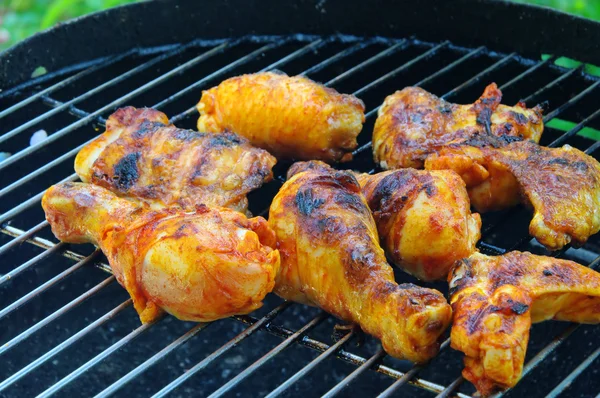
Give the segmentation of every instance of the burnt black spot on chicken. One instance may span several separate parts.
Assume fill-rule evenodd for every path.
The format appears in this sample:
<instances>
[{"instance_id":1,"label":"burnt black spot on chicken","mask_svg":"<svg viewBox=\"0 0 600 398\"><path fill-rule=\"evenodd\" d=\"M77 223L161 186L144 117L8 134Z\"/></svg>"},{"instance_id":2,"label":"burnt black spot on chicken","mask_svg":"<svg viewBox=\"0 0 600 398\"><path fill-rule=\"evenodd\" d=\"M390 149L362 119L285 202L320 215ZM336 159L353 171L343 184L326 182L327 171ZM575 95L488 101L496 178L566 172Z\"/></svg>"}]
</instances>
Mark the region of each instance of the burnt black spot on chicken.
<instances>
[{"instance_id":1,"label":"burnt black spot on chicken","mask_svg":"<svg viewBox=\"0 0 600 398\"><path fill-rule=\"evenodd\" d=\"M548 276L552 276L553 274L552 272L548 270L544 270L543 273L543 275Z\"/></svg>"},{"instance_id":2,"label":"burnt black spot on chicken","mask_svg":"<svg viewBox=\"0 0 600 398\"><path fill-rule=\"evenodd\" d=\"M513 111L509 111L509 113L513 120L517 123L521 125L523 125L527 124L528 120L528 117L525 115L521 113Z\"/></svg>"},{"instance_id":3,"label":"burnt black spot on chicken","mask_svg":"<svg viewBox=\"0 0 600 398\"><path fill-rule=\"evenodd\" d=\"M231 132L226 132L224 133L211 135L210 144L214 146L233 147L239 145L243 142L241 138L237 135Z\"/></svg>"},{"instance_id":4,"label":"burnt black spot on chicken","mask_svg":"<svg viewBox=\"0 0 600 398\"><path fill-rule=\"evenodd\" d=\"M296 206L302 215L306 216L310 216L313 212L316 209L323 205L326 201L322 198L316 198L312 188L306 188L297 192L295 200Z\"/></svg>"},{"instance_id":5,"label":"burnt black spot on chicken","mask_svg":"<svg viewBox=\"0 0 600 398\"><path fill-rule=\"evenodd\" d=\"M175 138L182 141L190 141L199 139L207 135L207 133L203 133L191 130L180 129L176 129L176 130L174 134L174 138Z\"/></svg>"},{"instance_id":6,"label":"burnt black spot on chicken","mask_svg":"<svg viewBox=\"0 0 600 398\"><path fill-rule=\"evenodd\" d=\"M528 311L529 307L528 305L521 303L517 303L519 302L515 303L511 306L511 309L515 314L520 315L521 315Z\"/></svg>"},{"instance_id":7,"label":"burnt black spot on chicken","mask_svg":"<svg viewBox=\"0 0 600 398\"><path fill-rule=\"evenodd\" d=\"M137 160L141 157L141 152L135 152L124 156L114 167L113 174L114 184L117 189L122 190L126 190L133 186L139 177L139 173L137 165Z\"/></svg>"},{"instance_id":8,"label":"burnt black spot on chicken","mask_svg":"<svg viewBox=\"0 0 600 398\"><path fill-rule=\"evenodd\" d=\"M427 196L430 197L434 196L435 195L437 191L435 186L433 184L429 183L425 185L424 185L423 189L425 190Z\"/></svg>"},{"instance_id":9,"label":"burnt black spot on chicken","mask_svg":"<svg viewBox=\"0 0 600 398\"><path fill-rule=\"evenodd\" d=\"M563 158L555 158L548 161L549 166L550 165L556 165L567 166L569 165L569 161L567 159Z\"/></svg>"},{"instance_id":10,"label":"burnt black spot on chicken","mask_svg":"<svg viewBox=\"0 0 600 398\"><path fill-rule=\"evenodd\" d=\"M141 138L148 134L154 133L161 128L165 127L165 124L156 121L144 120L134 132L133 135L134 138Z\"/></svg>"}]
</instances>

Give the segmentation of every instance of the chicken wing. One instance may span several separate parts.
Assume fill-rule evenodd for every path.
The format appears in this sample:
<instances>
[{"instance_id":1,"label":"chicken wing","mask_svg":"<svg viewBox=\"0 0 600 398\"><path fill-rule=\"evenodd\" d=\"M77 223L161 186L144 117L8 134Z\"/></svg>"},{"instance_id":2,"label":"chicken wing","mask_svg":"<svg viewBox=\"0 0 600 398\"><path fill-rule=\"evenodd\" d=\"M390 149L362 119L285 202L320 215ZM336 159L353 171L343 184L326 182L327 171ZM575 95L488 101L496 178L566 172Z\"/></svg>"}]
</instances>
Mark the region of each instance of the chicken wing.
<instances>
[{"instance_id":1,"label":"chicken wing","mask_svg":"<svg viewBox=\"0 0 600 398\"><path fill-rule=\"evenodd\" d=\"M341 319L356 323L366 332L380 339L384 348L390 355L422 363L433 357L439 350L439 338L450 322L451 310L443 295L435 290L423 288L410 284L395 284L392 268L387 263L383 251L379 245L376 227L365 199L360 192L360 187L352 173L318 170L296 166L296 173L283 185L270 207L269 224L275 232L282 261L280 270L276 277L275 292L283 298L320 307Z\"/></svg>"},{"instance_id":2,"label":"chicken wing","mask_svg":"<svg viewBox=\"0 0 600 398\"><path fill-rule=\"evenodd\" d=\"M473 104L461 105L450 103L418 87L408 87L387 97L379 110L373 133L373 149L375 161L384 169L392 169L409 167L422 168L428 155L448 145L468 145L479 134L486 132L486 124L492 134L502 140L510 142L513 138L530 140L538 142L543 131L542 108L538 106L528 110L522 101L513 107L500 104L502 95L496 84L493 83L487 86L481 98Z\"/></svg>"},{"instance_id":3,"label":"chicken wing","mask_svg":"<svg viewBox=\"0 0 600 398\"><path fill-rule=\"evenodd\" d=\"M514 386L520 379L527 347L531 323L552 319L584 323L600 323L600 274L575 262L536 255L526 252L510 252L502 256L490 257L477 253L457 263L450 277L450 297L454 314L450 346L465 353L463 376L474 384L482 395L487 396L496 390Z\"/></svg>"},{"instance_id":4,"label":"chicken wing","mask_svg":"<svg viewBox=\"0 0 600 398\"><path fill-rule=\"evenodd\" d=\"M481 219L478 213L471 214L468 197L464 181L453 171L424 171L410 168L383 172L372 175L364 173L353 173L361 187L377 227L382 246L388 258L396 265L410 274L424 281L446 279L450 268L459 260L468 256L476 251L476 244L480 237ZM324 172L336 172L328 165L320 161L296 162L289 170L289 177L303 170L318 170Z\"/></svg>"},{"instance_id":5,"label":"chicken wing","mask_svg":"<svg viewBox=\"0 0 600 398\"><path fill-rule=\"evenodd\" d=\"M100 247L107 257L119 283L128 291L142 322L151 322L164 310L183 320L210 321L236 314L248 313L260 307L263 299L273 288L280 262L279 251L269 248L275 244L275 235L262 217L248 219L241 213L225 208L200 205L192 211L176 208L153 211L148 207L119 197L99 186L81 183L63 183L49 188L41 202L55 237L65 242L78 243L90 242Z\"/></svg>"},{"instance_id":6,"label":"chicken wing","mask_svg":"<svg viewBox=\"0 0 600 398\"><path fill-rule=\"evenodd\" d=\"M248 205L246 194L272 179L272 168L277 160L265 151L251 146L247 140L231 133L215 134L200 133L190 130L179 129L170 124L166 115L153 109L127 107L118 110L107 119L105 133L82 149L75 159L75 169L81 180L105 187L122 196L136 197L159 207L177 205L184 208L194 208L198 204L222 206L245 212Z\"/></svg>"},{"instance_id":7,"label":"chicken wing","mask_svg":"<svg viewBox=\"0 0 600 398\"><path fill-rule=\"evenodd\" d=\"M360 132L365 119L363 102L352 95L340 94L333 90L302 76L290 77L282 73L265 72L235 77L224 81L217 86L203 92L202 97L197 106L201 116L198 121L198 130L212 132L233 131L249 139L252 144L268 150L279 157L301 160L317 159L327 161L346 161L352 158L351 151L357 147L356 138Z\"/></svg>"},{"instance_id":8,"label":"chicken wing","mask_svg":"<svg viewBox=\"0 0 600 398\"><path fill-rule=\"evenodd\" d=\"M490 145L463 147L447 147L428 157L425 164L427 169L452 169L460 174L466 180L471 198L483 196L474 203L486 202L484 183L499 187L503 185L488 181L495 176L506 176L514 181L517 188L517 196L525 205L533 207L534 215L529 227L529 233L550 250L557 250L569 243L581 245L592 235L600 231L600 165L595 159L568 145L558 148L547 148L528 141L510 143L502 148L495 148ZM501 196L504 192L498 191L494 195Z\"/></svg>"}]
</instances>

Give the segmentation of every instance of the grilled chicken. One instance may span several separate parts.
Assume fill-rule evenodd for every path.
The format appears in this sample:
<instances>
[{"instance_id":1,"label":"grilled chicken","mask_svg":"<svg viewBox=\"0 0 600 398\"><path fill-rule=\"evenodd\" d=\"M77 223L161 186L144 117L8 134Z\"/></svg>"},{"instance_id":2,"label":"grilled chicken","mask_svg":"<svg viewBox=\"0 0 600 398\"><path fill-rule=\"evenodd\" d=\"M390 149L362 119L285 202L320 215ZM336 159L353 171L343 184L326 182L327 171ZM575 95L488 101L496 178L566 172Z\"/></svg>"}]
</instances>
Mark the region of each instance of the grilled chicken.
<instances>
[{"instance_id":1,"label":"grilled chicken","mask_svg":"<svg viewBox=\"0 0 600 398\"><path fill-rule=\"evenodd\" d=\"M304 77L289 77L282 73L265 72L235 77L224 81L217 86L203 92L202 97L197 106L201 116L198 121L198 131L216 132L233 131L249 139L252 144L268 150L278 157L302 160L317 159L329 162L338 161L346 161L352 158L351 151L357 147L356 137L360 132L365 119L363 102L352 95L344 95Z\"/></svg>"},{"instance_id":2,"label":"grilled chicken","mask_svg":"<svg viewBox=\"0 0 600 398\"><path fill-rule=\"evenodd\" d=\"M380 109L373 136L373 148L375 161L384 169L393 169L409 167L423 168L427 158L449 147L457 151L473 146L479 147L483 141L496 147L502 147L514 141L527 140L538 142L543 131L542 110L539 106L528 110L522 102L511 108L500 104L502 94L495 84L490 84L480 99L471 105L460 105L449 103L422 89L415 87L409 87L388 96ZM478 186L473 185L470 180L466 179L471 203L478 212L497 210L516 205L519 201L519 186L511 175L493 169L488 171L489 177ZM451 170L460 171L450 165ZM458 173L466 178L465 173ZM484 173L483 169L478 171Z\"/></svg>"},{"instance_id":3,"label":"grilled chicken","mask_svg":"<svg viewBox=\"0 0 600 398\"><path fill-rule=\"evenodd\" d=\"M41 202L55 237L65 242L76 243L90 242L100 247L108 259L118 281L129 293L142 322L151 322L164 310L183 320L210 321L236 314L248 313L260 307L263 299L273 288L280 261L278 251L269 248L275 244L275 235L262 217L248 219L241 213L226 208L201 205L192 210L176 208L153 211L148 207L119 197L99 186L81 183L64 183L51 187L45 194Z\"/></svg>"},{"instance_id":4,"label":"grilled chicken","mask_svg":"<svg viewBox=\"0 0 600 398\"><path fill-rule=\"evenodd\" d=\"M451 171L425 171L410 168L383 172L374 175L364 174L356 175L375 220L383 248L393 263L421 280L430 281L446 278L451 267L456 261L468 256L476 251L476 244L480 237L481 219L478 213L472 214L465 184L457 174Z\"/></svg>"},{"instance_id":5,"label":"grilled chicken","mask_svg":"<svg viewBox=\"0 0 600 398\"><path fill-rule=\"evenodd\" d=\"M543 131L542 110L539 106L528 110L523 102L513 107L500 104L502 93L494 82L485 88L482 96L474 104L462 105L450 103L418 87L408 87L387 97L379 110L373 133L373 148L375 160L383 169L391 169L411 167L422 168L428 155L434 153L447 146L471 145L471 141L476 140L477 136L487 131L486 124L493 135L503 139L519 138L539 142Z\"/></svg>"},{"instance_id":6,"label":"grilled chicken","mask_svg":"<svg viewBox=\"0 0 600 398\"><path fill-rule=\"evenodd\" d=\"M282 187L270 206L269 224L275 232L282 261L276 280L275 292L283 298L319 307L341 319L358 324L364 331L380 339L385 350L392 356L418 362L427 361L438 352L440 337L450 322L451 310L443 295L438 291L409 284L396 285L392 269L387 263L378 241L377 229L359 185L351 173L312 169L306 163L295 166L291 177Z\"/></svg>"},{"instance_id":7,"label":"grilled chicken","mask_svg":"<svg viewBox=\"0 0 600 398\"><path fill-rule=\"evenodd\" d=\"M251 146L247 140L231 133L209 134L180 129L170 124L166 115L153 109L127 107L118 110L110 116L106 124L106 132L81 150L75 159L75 169L82 181L105 187L122 196L135 197L159 207L177 206L194 209L197 204L228 207L245 213L248 205L246 194L272 179L272 168L276 162L275 158L265 151Z\"/></svg>"},{"instance_id":8,"label":"grilled chicken","mask_svg":"<svg viewBox=\"0 0 600 398\"><path fill-rule=\"evenodd\" d=\"M474 384L482 395L486 396L497 390L514 386L520 379L527 347L531 323L552 319L593 324L600 323L600 274L574 262L536 255L526 252L510 252L502 256L490 257L477 253L457 263L450 277L450 297L454 313L451 340L452 347L465 353L463 376Z\"/></svg>"},{"instance_id":9,"label":"grilled chicken","mask_svg":"<svg viewBox=\"0 0 600 398\"><path fill-rule=\"evenodd\" d=\"M382 246L387 256L394 264L419 279L427 281L446 279L450 268L456 261L466 257L476 251L476 244L480 237L481 219L478 213L471 214L468 197L464 181L453 171L426 171L409 168L370 175L365 173L354 173L370 208L377 227ZM289 174L293 175L299 170L311 169L326 172L335 172L331 167L320 161L298 162L291 167Z\"/></svg>"},{"instance_id":10,"label":"grilled chicken","mask_svg":"<svg viewBox=\"0 0 600 398\"><path fill-rule=\"evenodd\" d=\"M427 158L425 167L429 169L453 169L465 179L471 198L481 198L474 202L481 203L489 199L483 192L487 191L484 184L489 184L498 188L490 190L494 196L493 200L507 195L512 196L512 190L503 191L500 187L516 185L517 195L525 205L533 207L534 215L529 228L529 233L550 250L557 250L569 243L580 245L586 242L589 237L600 230L600 164L593 158L576 149L566 145L561 148L551 149L526 141L512 143L500 148L495 148L482 140L482 147L475 147L445 148ZM499 183L491 180L495 177L504 180L513 180L514 182Z\"/></svg>"}]
</instances>

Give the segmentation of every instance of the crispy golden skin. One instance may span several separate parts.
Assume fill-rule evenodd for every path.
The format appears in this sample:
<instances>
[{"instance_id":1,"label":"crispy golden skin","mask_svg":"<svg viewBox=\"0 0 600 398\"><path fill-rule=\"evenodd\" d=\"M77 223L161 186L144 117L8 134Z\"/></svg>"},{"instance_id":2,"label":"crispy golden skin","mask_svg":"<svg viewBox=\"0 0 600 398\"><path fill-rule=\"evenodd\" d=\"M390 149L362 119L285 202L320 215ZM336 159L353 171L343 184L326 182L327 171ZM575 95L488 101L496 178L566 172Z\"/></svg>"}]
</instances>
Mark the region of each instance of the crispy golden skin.
<instances>
[{"instance_id":1,"label":"crispy golden skin","mask_svg":"<svg viewBox=\"0 0 600 398\"><path fill-rule=\"evenodd\" d=\"M400 268L420 279L426 281L446 279L450 268L459 260L468 256L476 251L476 244L480 237L481 219L478 213L471 214L468 196L463 180L453 171L424 171L410 168L383 172L372 175L364 173L353 173L360 185L376 224L383 249L390 260ZM289 175L308 169L335 172L331 167L320 161L297 162L290 168Z\"/></svg>"},{"instance_id":2,"label":"crispy golden skin","mask_svg":"<svg viewBox=\"0 0 600 398\"><path fill-rule=\"evenodd\" d=\"M236 314L246 314L260 307L263 299L273 288L280 261L278 251L269 248L275 244L275 235L262 217L248 219L241 213L226 208L201 205L195 209L185 211L179 208L163 209L156 211L119 197L102 187L83 183L63 183L49 188L41 202L55 237L65 242L80 243L90 242L100 247L108 259L118 281L129 293L142 322L152 322L164 310L183 320L210 321Z\"/></svg>"},{"instance_id":3,"label":"crispy golden skin","mask_svg":"<svg viewBox=\"0 0 600 398\"><path fill-rule=\"evenodd\" d=\"M471 214L468 195L463 181L456 173L449 171L425 171L411 168L378 173L373 175L363 174L356 176L375 219L383 248L393 263L421 280L428 281L446 279L450 269L456 261L468 256L476 251L476 244L480 237L481 219L478 213Z\"/></svg>"},{"instance_id":4,"label":"crispy golden skin","mask_svg":"<svg viewBox=\"0 0 600 398\"><path fill-rule=\"evenodd\" d=\"M365 199L355 178L350 173L309 169L302 171L297 167L298 173L287 181L276 196L270 208L269 223L277 235L277 247L281 253L282 263L276 278L275 292L283 298L320 307L341 319L356 323L366 332L380 339L384 348L390 355L418 362L427 361L438 352L440 337L450 322L451 310L443 295L435 290L423 288L410 284L396 285L392 269L387 263L383 251L379 245L376 227Z\"/></svg>"},{"instance_id":5,"label":"crispy golden skin","mask_svg":"<svg viewBox=\"0 0 600 398\"><path fill-rule=\"evenodd\" d=\"M492 174L496 176L506 176L514 181L517 188L517 196L525 205L533 207L534 215L529 228L529 233L550 250L557 250L569 243L581 245L592 235L600 231L600 165L595 159L572 147L566 145L561 148L547 148L528 141L510 143L500 149L493 146L446 148L428 158L425 166L429 169L452 169L463 176L472 196L481 193L476 189L487 182ZM499 191L494 193L497 197L508 194L512 196L512 191ZM495 186L503 185L492 182Z\"/></svg>"},{"instance_id":6,"label":"crispy golden skin","mask_svg":"<svg viewBox=\"0 0 600 398\"><path fill-rule=\"evenodd\" d=\"M351 160L351 151L357 147L356 138L360 132L365 119L363 102L352 95L340 94L336 91L302 76L290 77L282 73L264 72L235 77L224 81L217 86L203 92L202 97L197 108L201 115L198 121L198 130L210 132L233 131L249 139L252 144L268 150L278 157L302 160L318 159L329 162Z\"/></svg>"},{"instance_id":7,"label":"crispy golden skin","mask_svg":"<svg viewBox=\"0 0 600 398\"><path fill-rule=\"evenodd\" d=\"M482 395L486 396L497 390L514 386L520 379L527 347L531 323L552 319L593 324L600 323L600 274L575 262L536 255L526 252L510 252L502 256L490 257L477 253L457 263L450 277L450 297L454 313L451 340L452 347L465 353L463 376L474 384Z\"/></svg>"},{"instance_id":8,"label":"crispy golden skin","mask_svg":"<svg viewBox=\"0 0 600 398\"><path fill-rule=\"evenodd\" d=\"M515 140L528 140L539 142L543 130L542 109L538 106L528 110L522 102L513 107L500 104L502 94L494 82L488 86L480 99L471 105L460 105L449 103L422 89L415 87L408 87L387 97L379 112L373 135L373 149L375 161L384 169L394 169L408 167L422 168L429 156L433 156L448 146L455 148L474 146L479 146L483 135L485 143L493 142L494 146L501 147ZM500 209L516 205L519 201L517 184L510 174L493 169L489 171L489 178L478 186L474 186L466 179L472 206L480 212Z\"/></svg>"},{"instance_id":9,"label":"crispy golden skin","mask_svg":"<svg viewBox=\"0 0 600 398\"><path fill-rule=\"evenodd\" d=\"M222 206L245 212L248 205L246 194L272 179L272 168L277 160L265 151L251 146L246 139L229 133L215 135L180 129L170 124L166 115L153 109L126 107L118 110L107 119L106 132L79 152L75 161L75 169L81 180L105 187L122 196L136 197L159 207L177 205L184 208L192 208L200 204Z\"/></svg>"},{"instance_id":10,"label":"crispy golden skin","mask_svg":"<svg viewBox=\"0 0 600 398\"><path fill-rule=\"evenodd\" d=\"M538 142L543 131L542 110L539 106L528 110L522 102L513 107L500 104L502 94L494 82L485 88L482 96L474 104L462 105L450 103L418 87L408 87L387 97L379 110L373 133L373 149L375 161L384 169L392 169L409 167L422 168L428 155L448 145L469 145L469 141L478 135L485 132L487 122L493 135L499 137L507 136L520 138Z\"/></svg>"}]
</instances>

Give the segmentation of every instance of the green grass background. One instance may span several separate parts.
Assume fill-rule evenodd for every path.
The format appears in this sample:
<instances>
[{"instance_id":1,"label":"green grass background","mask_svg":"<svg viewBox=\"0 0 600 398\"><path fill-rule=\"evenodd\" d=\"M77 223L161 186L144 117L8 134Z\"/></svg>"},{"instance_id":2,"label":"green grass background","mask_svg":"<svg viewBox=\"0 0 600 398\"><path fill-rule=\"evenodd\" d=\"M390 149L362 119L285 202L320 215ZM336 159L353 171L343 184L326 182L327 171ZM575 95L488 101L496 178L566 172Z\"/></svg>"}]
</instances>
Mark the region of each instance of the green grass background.
<instances>
[{"instance_id":1,"label":"green grass background","mask_svg":"<svg viewBox=\"0 0 600 398\"><path fill-rule=\"evenodd\" d=\"M0 51L5 49L39 31L53 26L62 21L96 11L123 4L135 2L137 0L0 0ZM513 0L518 2L535 4L554 8L593 19L600 20L600 0ZM567 131L576 124L564 120L556 119L547 124L551 127ZM585 128L578 134L600 140L600 131L589 128ZM560 58L555 62L559 65L567 67L577 67L581 63L567 58ZM588 73L600 76L600 67L586 64L585 69Z\"/></svg>"}]
</instances>

